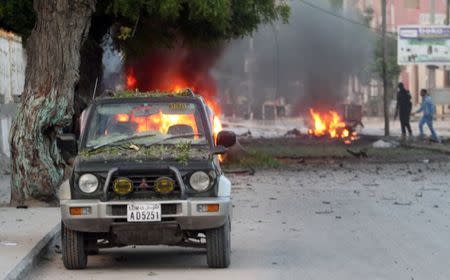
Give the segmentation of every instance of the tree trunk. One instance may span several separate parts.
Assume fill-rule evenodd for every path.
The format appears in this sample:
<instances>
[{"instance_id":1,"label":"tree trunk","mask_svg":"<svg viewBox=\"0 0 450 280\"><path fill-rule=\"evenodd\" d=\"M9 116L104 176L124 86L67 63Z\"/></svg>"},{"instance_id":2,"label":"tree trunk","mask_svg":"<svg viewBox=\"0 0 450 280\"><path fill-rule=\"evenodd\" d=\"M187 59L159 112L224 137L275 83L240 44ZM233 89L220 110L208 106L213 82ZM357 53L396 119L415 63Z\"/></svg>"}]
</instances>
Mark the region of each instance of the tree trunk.
<instances>
[{"instance_id":1,"label":"tree trunk","mask_svg":"<svg viewBox=\"0 0 450 280\"><path fill-rule=\"evenodd\" d=\"M79 78L80 49L90 27L90 18L95 8L95 0L60 0L56 1L40 0L34 0L33 5L37 15L36 25L27 41L27 64L24 90L18 110L12 126L10 139L12 163L11 190L11 205L22 204L30 200L51 201L55 199L55 189L63 179L64 169L64 164L56 145L56 136L63 127L71 123L73 112L74 87Z\"/></svg>"},{"instance_id":2,"label":"tree trunk","mask_svg":"<svg viewBox=\"0 0 450 280\"><path fill-rule=\"evenodd\" d=\"M105 15L105 9L106 1L97 5L97 10L91 17L91 27L87 38L83 44L80 51L80 67L79 65L80 77L75 91L74 104L74 125L72 128L74 133L79 134L79 124L78 120L83 110L88 106L92 99L97 80L97 96L101 93L103 72L103 53L104 51L102 46L105 35L108 31L113 23L110 16Z\"/></svg>"}]
</instances>

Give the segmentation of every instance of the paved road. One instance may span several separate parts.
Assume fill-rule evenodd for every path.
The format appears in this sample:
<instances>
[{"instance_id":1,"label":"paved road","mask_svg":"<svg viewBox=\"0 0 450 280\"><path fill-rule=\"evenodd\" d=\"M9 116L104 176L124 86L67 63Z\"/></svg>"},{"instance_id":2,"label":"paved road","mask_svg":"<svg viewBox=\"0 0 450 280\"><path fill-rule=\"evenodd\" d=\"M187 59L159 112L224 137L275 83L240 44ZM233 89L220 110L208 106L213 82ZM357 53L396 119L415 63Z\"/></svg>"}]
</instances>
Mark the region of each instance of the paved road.
<instances>
[{"instance_id":1,"label":"paved road","mask_svg":"<svg viewBox=\"0 0 450 280\"><path fill-rule=\"evenodd\" d=\"M238 279L406 279L450 279L450 195L449 164L418 164L352 166L302 167L297 171L278 171L260 172L253 176L233 176L232 181L236 184L233 192L235 207L232 234L232 266L225 270L212 270L207 268L204 254L201 250L160 247L125 248L102 251L100 255L89 258L88 269L81 271L66 271L63 267L60 255L43 262L34 275L36 279Z\"/></svg>"}]
</instances>

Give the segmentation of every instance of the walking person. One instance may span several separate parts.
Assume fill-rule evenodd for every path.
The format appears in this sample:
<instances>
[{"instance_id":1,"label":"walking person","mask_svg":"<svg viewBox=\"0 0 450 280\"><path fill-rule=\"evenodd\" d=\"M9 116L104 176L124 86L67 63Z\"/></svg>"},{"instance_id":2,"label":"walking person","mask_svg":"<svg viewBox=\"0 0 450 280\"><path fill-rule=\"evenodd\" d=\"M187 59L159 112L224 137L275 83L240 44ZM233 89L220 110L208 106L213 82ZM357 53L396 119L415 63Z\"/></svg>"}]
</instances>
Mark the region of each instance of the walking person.
<instances>
[{"instance_id":1,"label":"walking person","mask_svg":"<svg viewBox=\"0 0 450 280\"><path fill-rule=\"evenodd\" d=\"M406 138L406 131L408 131L409 137L412 137L412 132L410 124L410 118L412 107L411 99L411 95L409 91L405 89L404 84L400 82L398 85L397 100L396 113L395 111L394 121L399 114L401 127L402 137L403 142Z\"/></svg>"},{"instance_id":2,"label":"walking person","mask_svg":"<svg viewBox=\"0 0 450 280\"><path fill-rule=\"evenodd\" d=\"M424 124L428 124L427 125L431 133L431 140L440 143L440 141L433 127L433 117L436 111L435 106L432 101L431 96L428 95L428 93L426 89L422 89L420 93L420 94L422 98L422 102L420 108L415 112L418 113L423 112L423 115L419 122L419 124L420 138L424 138L424 134L423 129Z\"/></svg>"}]
</instances>

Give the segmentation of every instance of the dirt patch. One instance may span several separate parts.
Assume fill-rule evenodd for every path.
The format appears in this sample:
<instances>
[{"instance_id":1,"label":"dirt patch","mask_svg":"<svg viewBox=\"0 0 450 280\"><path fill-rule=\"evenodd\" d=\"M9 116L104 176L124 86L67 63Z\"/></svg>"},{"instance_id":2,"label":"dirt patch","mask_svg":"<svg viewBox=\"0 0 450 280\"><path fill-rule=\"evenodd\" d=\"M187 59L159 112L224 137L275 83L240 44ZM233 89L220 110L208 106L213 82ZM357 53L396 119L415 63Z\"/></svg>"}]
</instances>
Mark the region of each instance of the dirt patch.
<instances>
[{"instance_id":1,"label":"dirt patch","mask_svg":"<svg viewBox=\"0 0 450 280\"><path fill-rule=\"evenodd\" d=\"M249 153L242 153L242 158L224 162L224 167L234 167L272 168L313 164L377 163L433 162L449 161L450 155L437 151L422 149L400 146L388 148L374 148L373 143L381 138L377 137L369 136L362 136L356 141L349 145L345 144L340 140L321 138L313 138L307 136L287 138L285 137L275 138L245 138L239 139L240 144ZM396 139L387 139L390 141L396 141Z\"/></svg>"}]
</instances>

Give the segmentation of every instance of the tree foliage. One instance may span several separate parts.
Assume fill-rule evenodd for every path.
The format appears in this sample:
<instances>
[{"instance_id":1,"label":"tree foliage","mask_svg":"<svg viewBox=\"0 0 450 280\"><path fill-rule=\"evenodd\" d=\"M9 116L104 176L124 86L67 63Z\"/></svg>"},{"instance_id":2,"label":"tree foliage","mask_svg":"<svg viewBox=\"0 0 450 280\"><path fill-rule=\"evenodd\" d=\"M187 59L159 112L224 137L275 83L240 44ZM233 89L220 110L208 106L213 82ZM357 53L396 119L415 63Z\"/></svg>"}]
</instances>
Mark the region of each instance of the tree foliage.
<instances>
[{"instance_id":1,"label":"tree foliage","mask_svg":"<svg viewBox=\"0 0 450 280\"><path fill-rule=\"evenodd\" d=\"M387 36L387 52L388 54L386 62L386 69L388 80L392 84L397 81L402 69L397 63L397 40L395 37ZM374 58L372 63L370 67L371 72L373 73L376 78L381 80L383 77L383 42L380 36L377 38L376 45L374 51Z\"/></svg>"},{"instance_id":2,"label":"tree foliage","mask_svg":"<svg viewBox=\"0 0 450 280\"><path fill-rule=\"evenodd\" d=\"M35 14L32 6L33 4L33 0L0 0L0 26L8 30L13 31L25 37L28 37L35 23Z\"/></svg>"},{"instance_id":3,"label":"tree foliage","mask_svg":"<svg viewBox=\"0 0 450 280\"><path fill-rule=\"evenodd\" d=\"M151 46L169 47L177 40L181 40L185 43L194 44L206 44L249 35L261 24L279 20L287 22L289 15L289 6L285 4L277 4L272 0L137 0L98 0L94 17L101 18L104 23L93 22L91 29L105 31L104 24L109 24L112 28L116 45L128 54L137 54ZM25 37L29 35L34 25L35 19L32 7L32 0L3 0L0 4L0 26L10 29Z\"/></svg>"},{"instance_id":4,"label":"tree foliage","mask_svg":"<svg viewBox=\"0 0 450 280\"><path fill-rule=\"evenodd\" d=\"M208 44L251 34L261 24L277 20L288 21L289 7L285 5L276 5L273 0L216 0L212 1L204 0L114 0L105 8L105 13L114 17L113 29L117 45L128 55L139 55L145 52L150 47L171 47L175 41L181 41L190 45L203 44Z\"/></svg>"}]
</instances>

